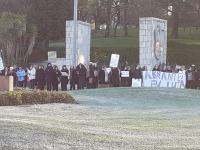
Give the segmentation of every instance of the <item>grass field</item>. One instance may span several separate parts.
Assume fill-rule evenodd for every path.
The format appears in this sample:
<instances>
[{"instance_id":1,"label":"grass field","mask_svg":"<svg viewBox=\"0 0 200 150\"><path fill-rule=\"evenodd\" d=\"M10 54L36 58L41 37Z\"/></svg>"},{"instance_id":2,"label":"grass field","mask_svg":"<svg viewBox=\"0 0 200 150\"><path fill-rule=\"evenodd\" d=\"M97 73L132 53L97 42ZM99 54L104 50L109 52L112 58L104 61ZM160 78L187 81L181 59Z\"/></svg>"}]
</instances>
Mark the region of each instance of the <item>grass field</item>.
<instances>
[{"instance_id":1,"label":"grass field","mask_svg":"<svg viewBox=\"0 0 200 150\"><path fill-rule=\"evenodd\" d=\"M102 89L70 92L79 103L78 105L56 104L41 105L14 107L1 107L0 112L0 149L29 149L64 150L69 149L86 150L112 150L142 150L146 149L153 150L195 150L200 149L200 92L192 90L166 89L141 89L121 88L111 89Z\"/></svg>"},{"instance_id":2,"label":"grass field","mask_svg":"<svg viewBox=\"0 0 200 150\"><path fill-rule=\"evenodd\" d=\"M92 35L92 40L91 44L92 50L91 57L92 61L96 61L100 62L104 60L106 62L108 62L112 53L118 53L122 56L122 60L120 61L128 60L129 63L137 63L139 58L138 54L139 50L139 36L138 29L134 28L130 28L128 34L129 32L128 37L123 37L123 33L122 30L118 30L118 34L117 37L113 37L105 38L104 36L104 32L100 32L94 33ZM199 58L200 56L200 29L198 30L195 28L180 28L179 31L179 37L178 39L174 39L170 38L170 32L169 30L168 43L168 62L171 63L183 64L187 65L194 64L200 64ZM49 45L51 50L54 50L63 51L59 53L63 56L63 54L65 47L65 43L62 41L51 41ZM99 54L99 58L95 58L95 53Z\"/></svg>"}]
</instances>

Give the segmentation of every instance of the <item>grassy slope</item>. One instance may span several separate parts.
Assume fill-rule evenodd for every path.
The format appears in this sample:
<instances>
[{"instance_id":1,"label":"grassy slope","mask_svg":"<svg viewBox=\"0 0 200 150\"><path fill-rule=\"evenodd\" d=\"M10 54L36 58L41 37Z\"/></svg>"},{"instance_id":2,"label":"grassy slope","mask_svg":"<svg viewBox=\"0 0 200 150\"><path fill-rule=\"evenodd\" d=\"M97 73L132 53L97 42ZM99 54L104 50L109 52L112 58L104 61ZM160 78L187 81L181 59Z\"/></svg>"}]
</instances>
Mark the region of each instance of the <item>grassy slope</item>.
<instances>
[{"instance_id":1,"label":"grassy slope","mask_svg":"<svg viewBox=\"0 0 200 150\"><path fill-rule=\"evenodd\" d=\"M77 91L69 92L79 103L79 105L51 104L43 105L12 107L1 107L0 112L0 149L30 149L61 150L69 149L94 150L98 149L109 150L142 150L146 149L153 150L200 150L200 111L199 107L200 103L200 92L195 90L169 89L153 89L111 88L109 89L104 89Z\"/></svg>"},{"instance_id":2,"label":"grassy slope","mask_svg":"<svg viewBox=\"0 0 200 150\"><path fill-rule=\"evenodd\" d=\"M104 33L93 33L92 38L91 47L92 45L92 60L94 56L93 51L94 53L94 51L99 53L99 50L103 51L102 57L104 55L109 55L113 52L123 54L124 52L125 58L123 58L131 61L131 57L132 58L137 61L133 61L134 63L138 61L139 42L138 41L139 34L138 33L138 29L132 29L134 28L130 29L129 28L129 33L128 37L123 37L123 32L119 29L117 37L113 37L107 38L104 37ZM200 30L196 30L196 28L185 28L187 29L180 28L179 31L179 38L177 39L171 39L169 35L168 40L168 58L169 62L173 63L186 64L192 64L190 63L200 64L199 60L200 54ZM63 50L65 46L64 42L60 41L58 42L51 42L50 44L50 48L54 49ZM108 50L112 50L109 53Z\"/></svg>"}]
</instances>

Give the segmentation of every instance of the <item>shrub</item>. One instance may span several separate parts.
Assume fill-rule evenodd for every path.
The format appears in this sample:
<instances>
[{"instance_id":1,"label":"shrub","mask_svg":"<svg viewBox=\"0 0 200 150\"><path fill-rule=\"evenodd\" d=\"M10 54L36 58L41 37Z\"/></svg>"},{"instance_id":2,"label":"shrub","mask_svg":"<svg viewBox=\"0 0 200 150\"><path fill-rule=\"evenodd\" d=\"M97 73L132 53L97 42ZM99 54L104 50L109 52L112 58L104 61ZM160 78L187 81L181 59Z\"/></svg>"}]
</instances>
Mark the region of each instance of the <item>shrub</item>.
<instances>
[{"instance_id":1,"label":"shrub","mask_svg":"<svg viewBox=\"0 0 200 150\"><path fill-rule=\"evenodd\" d=\"M1 92L0 95L0 106L8 106L25 105L39 104L56 103L72 103L72 104L76 103L76 102L73 97L68 94L65 92L56 92L38 91L24 90L24 91L17 89L19 90L17 90L13 92Z\"/></svg>"}]
</instances>

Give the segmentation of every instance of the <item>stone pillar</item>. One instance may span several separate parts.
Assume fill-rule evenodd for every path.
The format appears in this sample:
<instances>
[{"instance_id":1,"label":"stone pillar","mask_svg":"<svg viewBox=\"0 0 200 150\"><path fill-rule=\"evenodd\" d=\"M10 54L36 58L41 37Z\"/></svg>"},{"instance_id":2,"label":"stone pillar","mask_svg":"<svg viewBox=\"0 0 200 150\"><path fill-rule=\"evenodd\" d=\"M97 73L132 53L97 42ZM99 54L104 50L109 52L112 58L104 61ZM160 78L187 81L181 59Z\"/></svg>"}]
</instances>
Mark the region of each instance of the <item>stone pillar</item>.
<instances>
[{"instance_id":1,"label":"stone pillar","mask_svg":"<svg viewBox=\"0 0 200 150\"><path fill-rule=\"evenodd\" d=\"M13 84L14 80L13 82L13 76L0 76L0 91L13 91Z\"/></svg>"},{"instance_id":2,"label":"stone pillar","mask_svg":"<svg viewBox=\"0 0 200 150\"><path fill-rule=\"evenodd\" d=\"M140 18L140 22L139 20L140 25L139 36L140 50L139 57L140 65L143 66L147 66L148 70L150 70L156 65L162 64L166 64L167 54L167 21L165 20L160 19L156 18L148 17L146 18Z\"/></svg>"},{"instance_id":3,"label":"stone pillar","mask_svg":"<svg viewBox=\"0 0 200 150\"><path fill-rule=\"evenodd\" d=\"M77 21L77 34L76 32L77 38L76 47L76 51L73 51L74 47L74 21L67 21L66 24L66 64L68 68L71 66L76 66L80 63L87 64L89 64L90 60L90 50L91 32L91 25L87 23L79 21Z\"/></svg>"}]
</instances>

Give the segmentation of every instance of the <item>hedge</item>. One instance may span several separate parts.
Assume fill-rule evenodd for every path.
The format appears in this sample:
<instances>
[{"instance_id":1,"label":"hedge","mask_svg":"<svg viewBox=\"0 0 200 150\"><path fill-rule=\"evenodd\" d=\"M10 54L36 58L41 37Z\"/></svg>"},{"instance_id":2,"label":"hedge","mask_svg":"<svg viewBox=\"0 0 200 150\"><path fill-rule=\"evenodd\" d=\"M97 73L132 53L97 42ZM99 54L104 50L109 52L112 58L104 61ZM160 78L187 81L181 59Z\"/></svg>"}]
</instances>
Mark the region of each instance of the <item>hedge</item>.
<instances>
[{"instance_id":1,"label":"hedge","mask_svg":"<svg viewBox=\"0 0 200 150\"><path fill-rule=\"evenodd\" d=\"M0 92L0 106L9 106L26 105L40 104L57 103L66 103L75 104L76 102L74 98L65 92L56 92L38 91L27 91L17 90L13 92Z\"/></svg>"}]
</instances>

